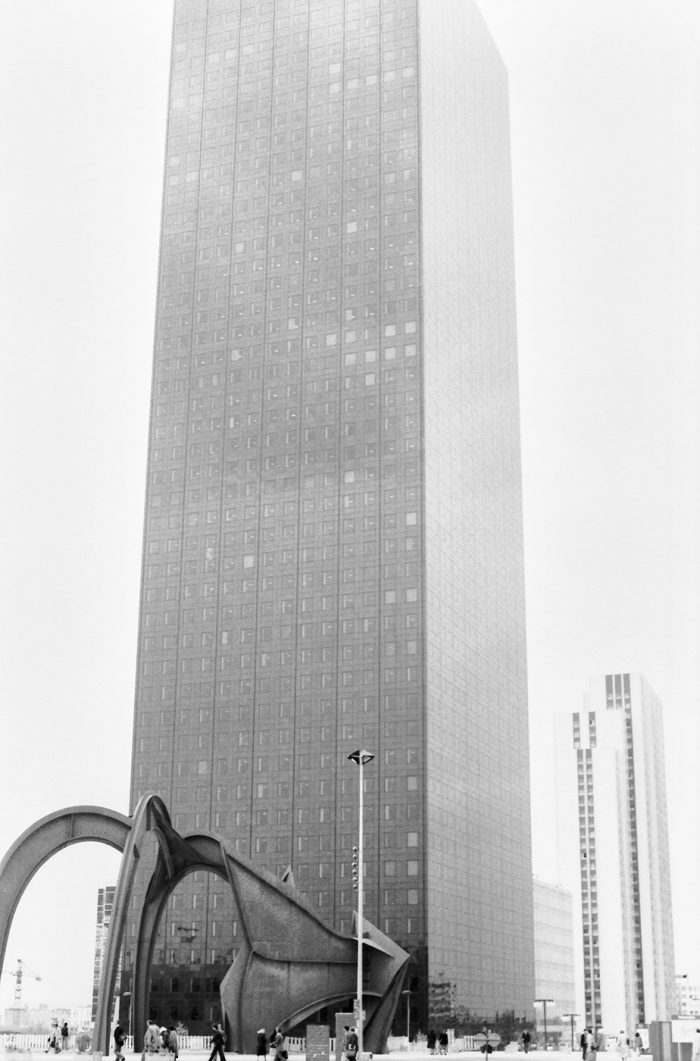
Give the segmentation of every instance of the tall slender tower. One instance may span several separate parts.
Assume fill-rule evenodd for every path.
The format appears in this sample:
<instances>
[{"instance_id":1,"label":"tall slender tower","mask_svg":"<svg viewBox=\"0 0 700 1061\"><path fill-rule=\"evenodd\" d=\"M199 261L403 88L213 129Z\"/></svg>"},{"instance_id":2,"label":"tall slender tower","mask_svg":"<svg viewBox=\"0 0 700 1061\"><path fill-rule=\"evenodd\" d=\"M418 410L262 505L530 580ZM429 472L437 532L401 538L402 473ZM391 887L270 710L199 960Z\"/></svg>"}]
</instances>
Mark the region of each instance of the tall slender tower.
<instances>
[{"instance_id":1,"label":"tall slender tower","mask_svg":"<svg viewBox=\"0 0 700 1061\"><path fill-rule=\"evenodd\" d=\"M93 970L93 984L91 1018L94 1023L96 1017L100 982L105 952L112 916L115 891L115 886L107 886L98 889L96 920L95 948ZM115 1010L120 990L120 970L117 975L114 998Z\"/></svg>"},{"instance_id":2,"label":"tall slender tower","mask_svg":"<svg viewBox=\"0 0 700 1061\"><path fill-rule=\"evenodd\" d=\"M621 1029L629 1033L651 1020L668 1020L674 1008L674 957L662 713L658 696L640 674L616 674L591 678L584 711L557 718L559 835L559 849L563 857L563 872L571 882L580 908L579 962L582 973L586 1022L616 1035Z\"/></svg>"},{"instance_id":3,"label":"tall slender tower","mask_svg":"<svg viewBox=\"0 0 700 1061\"><path fill-rule=\"evenodd\" d=\"M358 832L358 772L346 756L360 746L376 755L365 771L365 916L412 953L410 1013L425 1030L432 1014L492 1019L497 1012L530 1013L534 986L521 484L506 72L473 2L461 0L175 0L149 454L131 799L153 790L164 798L181 833L210 829L274 873L292 867L297 885L333 927L350 932L353 912L352 851ZM218 1014L215 986L236 952L236 920L221 882L201 873L181 885L165 915L155 956L153 1008L159 1019L182 1019L193 1031Z\"/></svg>"}]
</instances>

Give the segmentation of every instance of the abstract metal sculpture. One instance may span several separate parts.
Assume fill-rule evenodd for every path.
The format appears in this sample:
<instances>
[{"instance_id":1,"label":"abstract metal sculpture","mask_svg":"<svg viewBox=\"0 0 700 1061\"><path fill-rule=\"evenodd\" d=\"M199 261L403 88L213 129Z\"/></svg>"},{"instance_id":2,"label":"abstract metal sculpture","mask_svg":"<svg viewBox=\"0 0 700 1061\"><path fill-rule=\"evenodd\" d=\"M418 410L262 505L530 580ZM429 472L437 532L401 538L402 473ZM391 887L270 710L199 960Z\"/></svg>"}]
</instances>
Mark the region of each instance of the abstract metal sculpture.
<instances>
[{"instance_id":1,"label":"abstract metal sculpture","mask_svg":"<svg viewBox=\"0 0 700 1061\"><path fill-rule=\"evenodd\" d=\"M0 968L3 963L8 936L14 914L22 894L37 871L47 860L59 851L76 843L89 841L105 843L123 853L131 829L132 819L115 811L95 806L77 806L55 812L41 819L25 830L10 848L0 864Z\"/></svg>"},{"instance_id":2,"label":"abstract metal sculpture","mask_svg":"<svg viewBox=\"0 0 700 1061\"><path fill-rule=\"evenodd\" d=\"M226 850L223 841L213 835L180 836L172 826L166 806L158 796L150 794L141 798L131 819L99 807L74 807L46 817L22 834L0 864L0 962L3 957L14 911L26 886L38 868L57 850L85 839L109 844L123 852L102 972L93 1042L104 1051L109 1049L110 1011L133 883L145 839L151 833L159 843L156 864L149 881L138 927L132 991L136 1050L149 1010L150 969L161 915L173 890L186 875L197 870L211 871L229 882L242 928L243 943L220 988L233 1049L245 1052L255 1040L255 1031L272 1012L284 1015L276 1022L284 1031L323 1007L353 996L358 936L344 936L328 928L290 885L257 868L247 857ZM366 1049L378 1053L384 1046L401 991L409 955L365 920L362 927L367 969L364 993Z\"/></svg>"}]
</instances>

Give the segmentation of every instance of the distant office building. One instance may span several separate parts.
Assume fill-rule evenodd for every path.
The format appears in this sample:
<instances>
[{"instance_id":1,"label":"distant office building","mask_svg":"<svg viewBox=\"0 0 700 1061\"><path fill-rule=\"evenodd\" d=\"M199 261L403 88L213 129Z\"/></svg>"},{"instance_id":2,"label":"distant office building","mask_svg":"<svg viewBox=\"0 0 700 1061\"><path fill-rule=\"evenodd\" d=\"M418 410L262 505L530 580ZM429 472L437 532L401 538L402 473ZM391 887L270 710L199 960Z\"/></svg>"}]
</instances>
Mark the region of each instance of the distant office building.
<instances>
[{"instance_id":1,"label":"distant office building","mask_svg":"<svg viewBox=\"0 0 700 1061\"><path fill-rule=\"evenodd\" d=\"M71 1008L69 1020L69 1025L73 1032L90 1029L93 1023L92 1011L92 1007L90 1004Z\"/></svg>"},{"instance_id":2,"label":"distant office building","mask_svg":"<svg viewBox=\"0 0 700 1061\"><path fill-rule=\"evenodd\" d=\"M357 839L358 772L346 756L362 746L376 755L366 771L365 916L410 952L411 1016L425 1030L432 1004L491 1022L497 1012L531 1013L534 994L530 818L520 454L507 85L506 72L473 1L461 0L175 0L145 524L131 803L150 790L164 797L181 834L209 829L274 873L292 866L296 884L332 927L350 933L356 897L352 884L352 848ZM152 1011L160 1020L182 1019L194 1033L219 1017L218 984L237 951L237 922L223 882L203 873L183 883L168 908L154 956ZM133 961L128 926L125 962Z\"/></svg>"},{"instance_id":3,"label":"distant office building","mask_svg":"<svg viewBox=\"0 0 700 1061\"><path fill-rule=\"evenodd\" d=\"M28 1006L16 1005L15 1006L5 1009L3 1013L3 1022L6 1028L14 1029L27 1028L29 1020L28 1013Z\"/></svg>"},{"instance_id":4,"label":"distant office building","mask_svg":"<svg viewBox=\"0 0 700 1061\"><path fill-rule=\"evenodd\" d=\"M656 1020L669 1020L674 1008L673 936L662 716L662 706L656 694L639 674L616 674L591 679L583 711L557 719L557 747L559 826L559 847L570 873L581 921L580 955L586 1024L598 1026L613 1034Z\"/></svg>"},{"instance_id":5,"label":"distant office building","mask_svg":"<svg viewBox=\"0 0 700 1061\"><path fill-rule=\"evenodd\" d=\"M47 1033L55 1029L57 1020L60 1023L69 1016L70 1011L59 1008L50 1008L44 1003L34 1006L23 1005L4 1010L3 1020L4 1026L13 1032L30 1034L35 1033Z\"/></svg>"},{"instance_id":6,"label":"distant office building","mask_svg":"<svg viewBox=\"0 0 700 1061\"><path fill-rule=\"evenodd\" d=\"M675 978L675 994L676 1004L674 1010L674 1015L680 1018L695 1017L700 1017L700 985L690 982L687 976L678 974Z\"/></svg>"},{"instance_id":7,"label":"distant office building","mask_svg":"<svg viewBox=\"0 0 700 1061\"><path fill-rule=\"evenodd\" d=\"M547 1008L548 1032L562 1036L564 1043L569 1041L569 1018L563 1015L576 1013L576 999L574 961L574 927L572 893L559 885L549 884L535 878L533 882L534 912L535 998L551 1000ZM544 1006L541 1002L535 1010L536 1027L539 1032L544 1029Z\"/></svg>"},{"instance_id":8,"label":"distant office building","mask_svg":"<svg viewBox=\"0 0 700 1061\"><path fill-rule=\"evenodd\" d=\"M94 951L92 1006L91 1020L94 1024L96 1016L98 992L104 957L112 915L115 891L114 885L98 889L96 917L95 952ZM115 988L115 1003L119 994L120 978L118 973Z\"/></svg>"}]
</instances>

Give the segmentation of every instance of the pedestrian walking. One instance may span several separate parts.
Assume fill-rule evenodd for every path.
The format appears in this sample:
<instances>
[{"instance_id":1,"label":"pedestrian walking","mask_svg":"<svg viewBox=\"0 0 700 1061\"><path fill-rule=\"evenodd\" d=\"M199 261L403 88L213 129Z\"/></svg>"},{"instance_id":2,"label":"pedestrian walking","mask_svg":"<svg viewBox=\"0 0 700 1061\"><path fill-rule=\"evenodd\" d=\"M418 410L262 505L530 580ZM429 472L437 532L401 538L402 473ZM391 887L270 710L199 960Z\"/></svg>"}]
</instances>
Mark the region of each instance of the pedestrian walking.
<instances>
[{"instance_id":1,"label":"pedestrian walking","mask_svg":"<svg viewBox=\"0 0 700 1061\"><path fill-rule=\"evenodd\" d=\"M430 1029L427 1035L427 1046L429 1053L434 1055L436 1046L437 1036L434 1030Z\"/></svg>"},{"instance_id":2,"label":"pedestrian walking","mask_svg":"<svg viewBox=\"0 0 700 1061\"><path fill-rule=\"evenodd\" d=\"M215 1023L212 1027L213 1033L211 1039L212 1049L208 1061L215 1061L216 1057L220 1061L226 1061L224 1050L225 1037L222 1028L220 1024Z\"/></svg>"},{"instance_id":3,"label":"pedestrian walking","mask_svg":"<svg viewBox=\"0 0 700 1061\"><path fill-rule=\"evenodd\" d=\"M275 1051L275 1061L287 1061L288 1057L288 1053L284 1045L284 1035L278 1026L276 1027L273 1034L272 1044Z\"/></svg>"},{"instance_id":4,"label":"pedestrian walking","mask_svg":"<svg viewBox=\"0 0 700 1061\"><path fill-rule=\"evenodd\" d=\"M342 1044L341 1053L341 1061L347 1061L347 1042L350 1031L350 1026L345 1024L343 1032Z\"/></svg>"},{"instance_id":5,"label":"pedestrian walking","mask_svg":"<svg viewBox=\"0 0 700 1061\"><path fill-rule=\"evenodd\" d=\"M149 1018L147 1024L144 1034L143 1052L142 1057L158 1053L160 1042L159 1030L154 1020Z\"/></svg>"},{"instance_id":6,"label":"pedestrian walking","mask_svg":"<svg viewBox=\"0 0 700 1061\"><path fill-rule=\"evenodd\" d=\"M358 1052L359 1040L355 1026L351 1026L345 1038L344 1052L345 1052L346 1061L355 1061Z\"/></svg>"},{"instance_id":7,"label":"pedestrian walking","mask_svg":"<svg viewBox=\"0 0 700 1061\"><path fill-rule=\"evenodd\" d=\"M124 1054L122 1049L126 1040L126 1034L120 1023L118 1022L114 1029L113 1034L115 1049L115 1057L116 1061L123 1061L125 1055Z\"/></svg>"},{"instance_id":8,"label":"pedestrian walking","mask_svg":"<svg viewBox=\"0 0 700 1061\"><path fill-rule=\"evenodd\" d=\"M257 1029L256 1048L256 1057L266 1057L268 1048L266 1032L264 1028Z\"/></svg>"},{"instance_id":9,"label":"pedestrian walking","mask_svg":"<svg viewBox=\"0 0 700 1061\"><path fill-rule=\"evenodd\" d=\"M69 1027L67 1021L64 1021L61 1027L61 1047L63 1051L67 1051L69 1044Z\"/></svg>"},{"instance_id":10,"label":"pedestrian walking","mask_svg":"<svg viewBox=\"0 0 700 1061\"><path fill-rule=\"evenodd\" d=\"M167 1047L169 1053L173 1054L176 1061L179 1055L179 1043L177 1033L174 1025L170 1025L168 1030Z\"/></svg>"},{"instance_id":11,"label":"pedestrian walking","mask_svg":"<svg viewBox=\"0 0 700 1061\"><path fill-rule=\"evenodd\" d=\"M643 1051L643 1043L642 1038L639 1031L637 1030L634 1037L634 1048L637 1055L640 1055Z\"/></svg>"},{"instance_id":12,"label":"pedestrian walking","mask_svg":"<svg viewBox=\"0 0 700 1061\"><path fill-rule=\"evenodd\" d=\"M587 1055L588 1061L596 1061L598 1049L604 1049L604 1044L602 1041L602 1032L600 1028L595 1032L590 1028L590 1042L588 1048Z\"/></svg>"},{"instance_id":13,"label":"pedestrian walking","mask_svg":"<svg viewBox=\"0 0 700 1061\"><path fill-rule=\"evenodd\" d=\"M439 1033L438 1038L438 1054L443 1055L447 1055L448 1043L448 1037L447 1032L443 1030Z\"/></svg>"},{"instance_id":14,"label":"pedestrian walking","mask_svg":"<svg viewBox=\"0 0 700 1061\"><path fill-rule=\"evenodd\" d=\"M529 1051L531 1040L531 1033L527 1029L523 1031L521 1038L523 1045L523 1049L526 1055Z\"/></svg>"}]
</instances>

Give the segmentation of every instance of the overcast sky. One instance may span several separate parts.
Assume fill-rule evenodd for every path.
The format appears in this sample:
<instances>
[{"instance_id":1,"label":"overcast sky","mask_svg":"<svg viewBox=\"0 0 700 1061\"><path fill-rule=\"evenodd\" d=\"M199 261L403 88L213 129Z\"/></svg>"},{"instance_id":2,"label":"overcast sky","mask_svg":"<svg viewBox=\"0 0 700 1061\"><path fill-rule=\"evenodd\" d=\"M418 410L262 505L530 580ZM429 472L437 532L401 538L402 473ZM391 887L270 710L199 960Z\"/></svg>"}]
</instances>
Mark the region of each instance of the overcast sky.
<instances>
[{"instance_id":1,"label":"overcast sky","mask_svg":"<svg viewBox=\"0 0 700 1061\"><path fill-rule=\"evenodd\" d=\"M480 6L510 72L523 442L535 873L555 881L551 715L579 709L588 674L627 670L643 672L664 701L677 969L700 982L698 717L699 571L698 463L700 232L700 10L694 0L526 0L482 0ZM171 0L26 0L4 5L0 55L1 190L0 297L2 505L0 610L2 745L0 780L0 854L33 821L59 807L94 803L127 812L144 481L171 14ZM101 847L79 845L53 859L33 881L17 913L0 986L0 1009L11 1003L16 958L43 981L25 978L25 1001L71 1005L90 1001L96 889L116 879L117 855Z\"/></svg>"}]
</instances>

